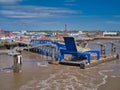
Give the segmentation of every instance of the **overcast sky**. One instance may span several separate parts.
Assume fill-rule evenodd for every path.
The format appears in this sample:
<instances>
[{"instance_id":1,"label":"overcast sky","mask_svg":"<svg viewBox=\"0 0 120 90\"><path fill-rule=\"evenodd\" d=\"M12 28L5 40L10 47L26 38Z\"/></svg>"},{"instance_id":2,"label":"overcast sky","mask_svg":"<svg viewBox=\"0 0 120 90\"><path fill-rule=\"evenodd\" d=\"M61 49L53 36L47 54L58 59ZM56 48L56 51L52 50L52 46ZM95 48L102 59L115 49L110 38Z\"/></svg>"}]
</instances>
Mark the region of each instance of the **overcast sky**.
<instances>
[{"instance_id":1,"label":"overcast sky","mask_svg":"<svg viewBox=\"0 0 120 90\"><path fill-rule=\"evenodd\" d=\"M0 29L9 30L14 30L12 31L21 30L64 30L64 25L67 24L68 30L89 30L87 31L94 30L107 30L111 31L118 30L120 31L120 0L0 0Z\"/></svg>"}]
</instances>

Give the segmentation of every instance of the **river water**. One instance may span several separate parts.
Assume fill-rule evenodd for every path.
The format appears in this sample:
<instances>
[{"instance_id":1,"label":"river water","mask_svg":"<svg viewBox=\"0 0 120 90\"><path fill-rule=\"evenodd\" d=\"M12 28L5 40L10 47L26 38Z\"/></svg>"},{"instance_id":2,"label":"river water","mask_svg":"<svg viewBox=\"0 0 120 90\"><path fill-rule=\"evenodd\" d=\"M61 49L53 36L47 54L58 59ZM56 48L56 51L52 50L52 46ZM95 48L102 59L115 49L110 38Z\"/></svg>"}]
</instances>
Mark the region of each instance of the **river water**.
<instances>
[{"instance_id":1,"label":"river water","mask_svg":"<svg viewBox=\"0 0 120 90\"><path fill-rule=\"evenodd\" d=\"M13 62L13 58L12 56L4 55L0 55L0 90L114 90L120 90L120 84L119 86L120 80L120 60L117 60L101 64L94 67L88 68L83 70L78 67L72 66L56 65L48 64L46 60L42 60L40 55L38 54L33 53L25 51L22 52L23 57L22 64L22 72L18 73L14 73L12 69ZM94 43L90 41L88 46L94 49L99 49L99 46L94 45ZM119 54L120 50L120 43L117 43L117 51ZM106 48L108 55L110 51L110 46L106 44L107 46L107 48ZM106 40L96 40L98 41L93 41L95 42L99 41L106 42ZM50 58L47 59L50 60Z\"/></svg>"}]
</instances>

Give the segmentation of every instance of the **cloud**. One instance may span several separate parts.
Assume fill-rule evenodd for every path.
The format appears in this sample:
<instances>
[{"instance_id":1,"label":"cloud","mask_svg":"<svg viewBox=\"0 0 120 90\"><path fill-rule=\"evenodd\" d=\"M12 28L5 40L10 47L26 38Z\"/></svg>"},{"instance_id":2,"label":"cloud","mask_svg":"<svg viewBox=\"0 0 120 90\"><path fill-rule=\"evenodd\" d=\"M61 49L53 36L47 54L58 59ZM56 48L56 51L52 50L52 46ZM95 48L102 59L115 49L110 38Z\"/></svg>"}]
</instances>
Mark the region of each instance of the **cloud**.
<instances>
[{"instance_id":1,"label":"cloud","mask_svg":"<svg viewBox=\"0 0 120 90\"><path fill-rule=\"evenodd\" d=\"M65 6L75 6L78 5L74 2L77 0L65 0L64 3Z\"/></svg>"},{"instance_id":2,"label":"cloud","mask_svg":"<svg viewBox=\"0 0 120 90\"><path fill-rule=\"evenodd\" d=\"M105 23L110 24L120 25L120 21L108 21Z\"/></svg>"},{"instance_id":3,"label":"cloud","mask_svg":"<svg viewBox=\"0 0 120 90\"><path fill-rule=\"evenodd\" d=\"M41 17L45 17L50 16L49 13L43 13L33 12L35 13L22 11L12 10L1 10L0 12L5 16L11 18L30 18Z\"/></svg>"},{"instance_id":4,"label":"cloud","mask_svg":"<svg viewBox=\"0 0 120 90\"><path fill-rule=\"evenodd\" d=\"M0 9L0 14L4 16L4 17L15 18L41 18L46 17L44 18L48 17L46 18L55 17L59 17L73 15L81 14L81 12L80 11L76 11L69 9L65 8L61 8L49 7L45 7L31 6L8 6L6 7L2 7L5 9L1 10Z\"/></svg>"},{"instance_id":5,"label":"cloud","mask_svg":"<svg viewBox=\"0 0 120 90\"><path fill-rule=\"evenodd\" d=\"M75 2L77 0L65 0L65 2Z\"/></svg>"},{"instance_id":6,"label":"cloud","mask_svg":"<svg viewBox=\"0 0 120 90\"><path fill-rule=\"evenodd\" d=\"M21 0L0 0L0 3L3 4L12 4L23 1Z\"/></svg>"},{"instance_id":7,"label":"cloud","mask_svg":"<svg viewBox=\"0 0 120 90\"><path fill-rule=\"evenodd\" d=\"M76 4L72 3L67 3L63 5L67 6L76 6Z\"/></svg>"},{"instance_id":8,"label":"cloud","mask_svg":"<svg viewBox=\"0 0 120 90\"><path fill-rule=\"evenodd\" d=\"M120 15L114 15L115 18L120 18Z\"/></svg>"}]
</instances>

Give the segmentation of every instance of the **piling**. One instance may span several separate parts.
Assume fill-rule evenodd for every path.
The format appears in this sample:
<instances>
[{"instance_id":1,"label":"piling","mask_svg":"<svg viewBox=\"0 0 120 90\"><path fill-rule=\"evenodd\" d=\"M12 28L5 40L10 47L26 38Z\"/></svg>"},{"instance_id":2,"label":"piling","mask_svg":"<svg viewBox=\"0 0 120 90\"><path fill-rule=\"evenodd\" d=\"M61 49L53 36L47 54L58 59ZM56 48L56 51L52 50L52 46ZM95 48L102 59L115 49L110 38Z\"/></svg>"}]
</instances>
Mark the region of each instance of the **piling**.
<instances>
[{"instance_id":1,"label":"piling","mask_svg":"<svg viewBox=\"0 0 120 90\"><path fill-rule=\"evenodd\" d=\"M52 61L55 61L55 53L53 48L52 51Z\"/></svg>"},{"instance_id":2,"label":"piling","mask_svg":"<svg viewBox=\"0 0 120 90\"><path fill-rule=\"evenodd\" d=\"M111 43L111 52L114 53L116 52L116 48L114 43Z\"/></svg>"},{"instance_id":3,"label":"piling","mask_svg":"<svg viewBox=\"0 0 120 90\"><path fill-rule=\"evenodd\" d=\"M13 71L16 73L17 73L21 72L22 60L22 55L21 54L17 54L13 56L14 63L13 67Z\"/></svg>"},{"instance_id":4,"label":"piling","mask_svg":"<svg viewBox=\"0 0 120 90\"><path fill-rule=\"evenodd\" d=\"M101 44L100 43L100 48L101 54L104 58L106 53L105 49L105 45Z\"/></svg>"},{"instance_id":5,"label":"piling","mask_svg":"<svg viewBox=\"0 0 120 90\"><path fill-rule=\"evenodd\" d=\"M120 60L120 54L118 52L116 58Z\"/></svg>"}]
</instances>

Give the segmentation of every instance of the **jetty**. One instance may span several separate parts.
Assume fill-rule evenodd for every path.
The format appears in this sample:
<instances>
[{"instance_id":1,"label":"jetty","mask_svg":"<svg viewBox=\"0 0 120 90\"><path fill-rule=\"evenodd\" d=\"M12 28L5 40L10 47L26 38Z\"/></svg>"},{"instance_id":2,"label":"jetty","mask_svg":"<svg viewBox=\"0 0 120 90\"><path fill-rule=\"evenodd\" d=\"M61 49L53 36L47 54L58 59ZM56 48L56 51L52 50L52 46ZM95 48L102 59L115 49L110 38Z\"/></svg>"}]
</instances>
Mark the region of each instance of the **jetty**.
<instances>
[{"instance_id":1,"label":"jetty","mask_svg":"<svg viewBox=\"0 0 120 90\"><path fill-rule=\"evenodd\" d=\"M7 54L9 51L10 50L0 50L0 55Z\"/></svg>"},{"instance_id":2,"label":"jetty","mask_svg":"<svg viewBox=\"0 0 120 90\"><path fill-rule=\"evenodd\" d=\"M78 51L77 48L77 46L73 37L64 37L64 43L60 43L56 41L46 40L32 40L30 44L31 47L34 47L29 50L40 54L45 55L49 57L51 57L51 61L48 63L53 64L60 64L65 65L78 66L83 69L89 67L97 65L101 63L107 62L109 61L116 60L118 57L118 53L114 53L116 52L115 44L111 43L110 42L111 46L111 51L113 54L106 56L105 55L106 51L105 53L105 45L101 43L96 43L101 46L99 47L102 49L98 50L93 50L86 48L78 48L82 51ZM71 58L75 57L79 57L79 59L77 60L66 60L66 57L69 57L70 54L73 57Z\"/></svg>"},{"instance_id":3,"label":"jetty","mask_svg":"<svg viewBox=\"0 0 120 90\"><path fill-rule=\"evenodd\" d=\"M15 55L19 55L21 50L22 50L21 47L13 47L15 48L11 49L0 50L0 55L4 55L2 54L14 56Z\"/></svg>"}]
</instances>

